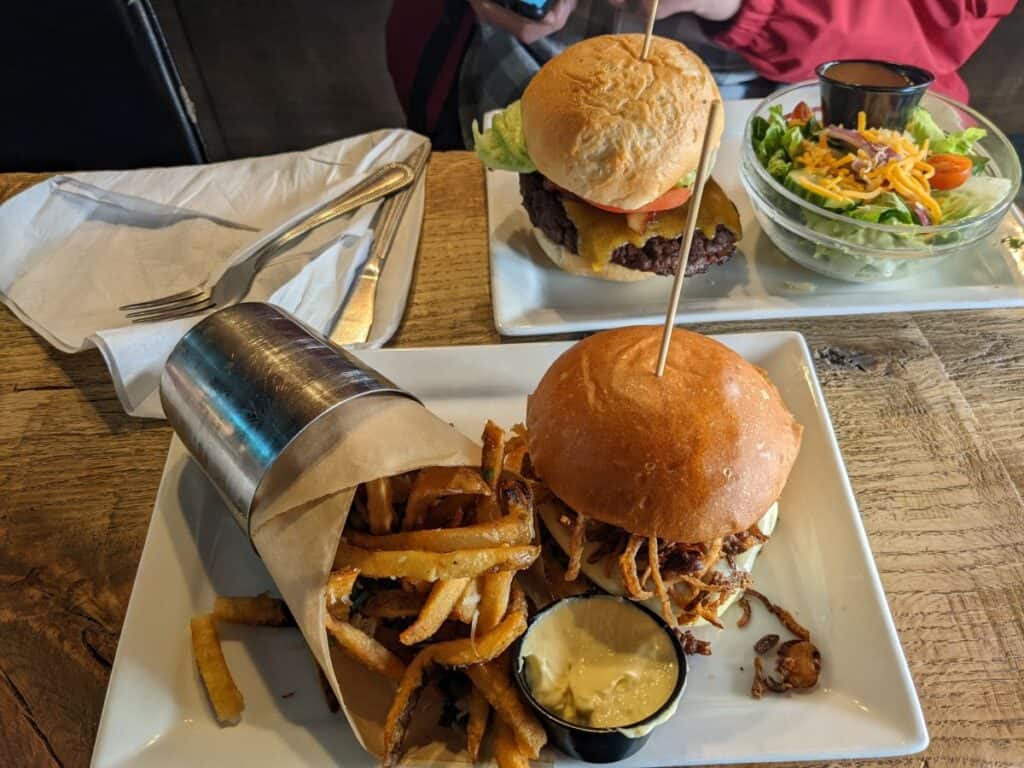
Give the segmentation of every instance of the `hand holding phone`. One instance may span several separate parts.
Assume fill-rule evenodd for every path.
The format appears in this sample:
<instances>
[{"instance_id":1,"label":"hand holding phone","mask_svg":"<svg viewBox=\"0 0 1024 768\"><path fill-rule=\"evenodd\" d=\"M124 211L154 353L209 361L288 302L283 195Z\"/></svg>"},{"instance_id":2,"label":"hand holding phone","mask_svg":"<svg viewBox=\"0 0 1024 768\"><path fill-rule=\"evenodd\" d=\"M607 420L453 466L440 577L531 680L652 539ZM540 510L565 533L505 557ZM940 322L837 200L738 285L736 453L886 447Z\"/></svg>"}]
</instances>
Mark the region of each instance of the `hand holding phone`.
<instances>
[{"instance_id":1,"label":"hand holding phone","mask_svg":"<svg viewBox=\"0 0 1024 768\"><path fill-rule=\"evenodd\" d=\"M468 0L479 20L504 30L525 44L530 44L562 29L576 5L576 0ZM539 16L528 16L521 12L523 10L531 14L540 13Z\"/></svg>"}]
</instances>

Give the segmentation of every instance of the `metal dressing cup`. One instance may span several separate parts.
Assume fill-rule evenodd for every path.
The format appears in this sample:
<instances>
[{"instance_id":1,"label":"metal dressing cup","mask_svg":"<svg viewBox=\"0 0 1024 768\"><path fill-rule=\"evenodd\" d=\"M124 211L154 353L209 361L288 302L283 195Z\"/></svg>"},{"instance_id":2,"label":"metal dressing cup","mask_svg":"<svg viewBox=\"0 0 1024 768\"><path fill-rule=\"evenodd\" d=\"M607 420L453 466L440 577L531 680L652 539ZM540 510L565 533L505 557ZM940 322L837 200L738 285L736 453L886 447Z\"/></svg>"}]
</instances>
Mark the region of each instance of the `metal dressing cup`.
<instances>
[{"instance_id":1,"label":"metal dressing cup","mask_svg":"<svg viewBox=\"0 0 1024 768\"><path fill-rule=\"evenodd\" d=\"M182 338L171 353L161 378L160 395L165 415L180 439L228 504L236 521L249 537L252 511L265 499L270 499L307 464L321 455L333 439L329 431L312 429L325 415L363 396L389 395L416 398L344 350L334 346L285 311L265 303L242 303L223 309L203 319Z\"/></svg>"}]
</instances>

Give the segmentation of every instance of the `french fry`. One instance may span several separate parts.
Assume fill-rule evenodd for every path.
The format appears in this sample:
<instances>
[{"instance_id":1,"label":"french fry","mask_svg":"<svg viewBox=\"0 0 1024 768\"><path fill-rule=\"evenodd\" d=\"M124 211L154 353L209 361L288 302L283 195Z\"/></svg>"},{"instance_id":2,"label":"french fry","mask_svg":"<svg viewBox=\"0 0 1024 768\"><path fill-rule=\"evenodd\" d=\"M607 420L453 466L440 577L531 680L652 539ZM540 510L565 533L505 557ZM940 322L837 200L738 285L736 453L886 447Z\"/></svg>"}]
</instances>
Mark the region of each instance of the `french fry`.
<instances>
[{"instance_id":1,"label":"french fry","mask_svg":"<svg viewBox=\"0 0 1024 768\"><path fill-rule=\"evenodd\" d=\"M345 538L350 545L371 550L420 550L430 552L455 552L463 550L504 545L527 545L533 540L534 530L532 517L525 514L518 514L504 517L499 520L452 528L440 528L406 531L383 535L376 535L355 531L346 531Z\"/></svg>"},{"instance_id":2,"label":"french fry","mask_svg":"<svg viewBox=\"0 0 1024 768\"><path fill-rule=\"evenodd\" d=\"M429 467L421 470L417 476L410 493L402 523L402 530L414 530L424 526L429 506L442 497L459 494L481 495L485 496L490 495L491 489L476 470L466 467Z\"/></svg>"},{"instance_id":3,"label":"french fry","mask_svg":"<svg viewBox=\"0 0 1024 768\"><path fill-rule=\"evenodd\" d=\"M525 436L516 435L507 441L503 461L504 469L518 474L522 474L525 458L528 452L528 445Z\"/></svg>"},{"instance_id":4,"label":"french fry","mask_svg":"<svg viewBox=\"0 0 1024 768\"><path fill-rule=\"evenodd\" d=\"M455 552L440 553L417 550L369 550L341 542L337 551L335 566L356 568L364 576L371 578L404 578L434 582L441 579L471 578L492 570L518 570L528 567L538 556L541 547L529 545L508 546L468 549Z\"/></svg>"},{"instance_id":5,"label":"french fry","mask_svg":"<svg viewBox=\"0 0 1024 768\"><path fill-rule=\"evenodd\" d=\"M407 618L417 616L423 608L425 600L423 594L399 589L391 589L372 594L360 608L359 612L366 616L381 619L392 619Z\"/></svg>"},{"instance_id":6,"label":"french fry","mask_svg":"<svg viewBox=\"0 0 1024 768\"><path fill-rule=\"evenodd\" d=\"M410 663L400 681L394 698L385 720L382 765L386 768L392 768L398 762L407 729L423 686L425 672L432 663L429 647L419 653Z\"/></svg>"},{"instance_id":7,"label":"french fry","mask_svg":"<svg viewBox=\"0 0 1024 768\"><path fill-rule=\"evenodd\" d=\"M406 645L413 645L423 642L433 636L451 613L455 605L471 580L469 577L447 580L441 580L435 583L417 619L401 633L400 638L401 642Z\"/></svg>"},{"instance_id":8,"label":"french fry","mask_svg":"<svg viewBox=\"0 0 1024 768\"><path fill-rule=\"evenodd\" d=\"M328 615L326 625L328 632L336 640L343 651L368 668L396 681L401 680L405 671L405 666L397 656L363 631L346 622L338 622Z\"/></svg>"},{"instance_id":9,"label":"french fry","mask_svg":"<svg viewBox=\"0 0 1024 768\"><path fill-rule=\"evenodd\" d=\"M452 618L463 623L469 624L473 621L473 617L477 610L480 600L481 595L479 585L484 577L477 577L477 579L470 580L467 586L452 612Z\"/></svg>"},{"instance_id":10,"label":"french fry","mask_svg":"<svg viewBox=\"0 0 1024 768\"><path fill-rule=\"evenodd\" d=\"M350 597L359 573L356 569L346 567L330 573L326 587L325 594L327 611L332 617L340 621L345 621L349 618L350 604Z\"/></svg>"},{"instance_id":11,"label":"french fry","mask_svg":"<svg viewBox=\"0 0 1024 768\"><path fill-rule=\"evenodd\" d=\"M480 692L494 709L499 718L512 728L517 741L529 757L536 759L547 740L546 733L542 725L524 703L510 676L510 663L506 654L493 661L468 667L465 671L472 682L475 690Z\"/></svg>"},{"instance_id":12,"label":"french fry","mask_svg":"<svg viewBox=\"0 0 1024 768\"><path fill-rule=\"evenodd\" d=\"M512 602L508 614L497 627L475 640L467 637L435 643L427 646L410 662L403 675L385 721L383 765L387 767L395 765L399 758L406 731L422 686L426 670L434 664L452 667L462 667L492 660L501 654L525 631L527 623L525 597L520 590L514 589Z\"/></svg>"},{"instance_id":13,"label":"french fry","mask_svg":"<svg viewBox=\"0 0 1024 768\"><path fill-rule=\"evenodd\" d=\"M496 489L501 474L505 443L505 431L492 421L488 419L482 434L482 444L481 475L492 491Z\"/></svg>"},{"instance_id":14,"label":"french fry","mask_svg":"<svg viewBox=\"0 0 1024 768\"><path fill-rule=\"evenodd\" d=\"M515 571L501 571L501 572L485 574L482 578L482 588L480 592L479 613L477 621L477 632L489 630L496 626L504 615L508 607L512 583L515 576Z\"/></svg>"},{"instance_id":15,"label":"french fry","mask_svg":"<svg viewBox=\"0 0 1024 768\"><path fill-rule=\"evenodd\" d=\"M474 638L468 637L436 643L428 647L434 661L446 667L460 668L492 660L502 653L525 631L527 623L526 597L519 588L514 586L510 608L506 615L495 628Z\"/></svg>"},{"instance_id":16,"label":"french fry","mask_svg":"<svg viewBox=\"0 0 1024 768\"><path fill-rule=\"evenodd\" d=\"M214 604L213 615L217 620L232 623L250 625L279 627L294 626L294 620L285 604L282 600L264 595L253 597L217 597Z\"/></svg>"},{"instance_id":17,"label":"french fry","mask_svg":"<svg viewBox=\"0 0 1024 768\"><path fill-rule=\"evenodd\" d=\"M394 528L395 516L393 504L391 478L384 477L373 480L366 483L368 521L371 532L375 534L387 534Z\"/></svg>"},{"instance_id":18,"label":"french fry","mask_svg":"<svg viewBox=\"0 0 1024 768\"><path fill-rule=\"evenodd\" d=\"M522 749L520 744L515 737L513 730L505 720L499 718L495 723L494 755L498 768L529 768L529 759Z\"/></svg>"},{"instance_id":19,"label":"french fry","mask_svg":"<svg viewBox=\"0 0 1024 768\"><path fill-rule=\"evenodd\" d=\"M214 615L208 614L192 618L190 625L193 653L202 680L217 719L221 725L234 725L239 722L244 708L244 700L232 677L225 660L216 627Z\"/></svg>"},{"instance_id":20,"label":"french fry","mask_svg":"<svg viewBox=\"0 0 1024 768\"><path fill-rule=\"evenodd\" d=\"M487 725L491 708L487 700L479 690L474 687L470 694L468 709L467 734L467 750L473 763L478 761L480 748Z\"/></svg>"}]
</instances>

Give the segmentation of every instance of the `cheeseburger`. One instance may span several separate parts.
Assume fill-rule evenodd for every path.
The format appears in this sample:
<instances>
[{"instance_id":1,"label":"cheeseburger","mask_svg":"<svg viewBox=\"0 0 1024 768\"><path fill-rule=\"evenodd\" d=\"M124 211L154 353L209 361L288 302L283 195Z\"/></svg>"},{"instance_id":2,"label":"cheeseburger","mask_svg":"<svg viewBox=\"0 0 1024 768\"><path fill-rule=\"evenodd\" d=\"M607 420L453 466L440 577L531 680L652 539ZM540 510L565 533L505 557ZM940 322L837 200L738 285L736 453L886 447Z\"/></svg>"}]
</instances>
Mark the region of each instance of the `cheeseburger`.
<instances>
[{"instance_id":1,"label":"cheeseburger","mask_svg":"<svg viewBox=\"0 0 1024 768\"><path fill-rule=\"evenodd\" d=\"M571 46L544 65L527 87L521 99L496 116L488 132L474 131L477 153L489 167L518 171L522 201L541 247L554 264L571 273L620 282L676 274L690 198L705 135L710 104L721 97L707 66L680 42L654 36L648 58L640 61L644 35L628 34L593 37ZM701 273L731 257L742 231L736 208L713 179L707 181L685 274ZM707 138L713 151L719 144L723 125L719 121Z\"/></svg>"},{"instance_id":2,"label":"cheeseburger","mask_svg":"<svg viewBox=\"0 0 1024 768\"><path fill-rule=\"evenodd\" d=\"M661 338L661 327L632 327L595 334L572 347L554 362L527 401L527 437L532 470L550 494L539 501L538 512L551 538L568 556L566 579L575 580L580 572L605 591L652 603L671 624L690 625L708 623L721 627L720 616L751 582L750 575L755 556L773 532L778 514L777 501L797 455L803 431L764 372L716 341L681 329L675 329L663 378L654 374Z\"/></svg>"}]
</instances>

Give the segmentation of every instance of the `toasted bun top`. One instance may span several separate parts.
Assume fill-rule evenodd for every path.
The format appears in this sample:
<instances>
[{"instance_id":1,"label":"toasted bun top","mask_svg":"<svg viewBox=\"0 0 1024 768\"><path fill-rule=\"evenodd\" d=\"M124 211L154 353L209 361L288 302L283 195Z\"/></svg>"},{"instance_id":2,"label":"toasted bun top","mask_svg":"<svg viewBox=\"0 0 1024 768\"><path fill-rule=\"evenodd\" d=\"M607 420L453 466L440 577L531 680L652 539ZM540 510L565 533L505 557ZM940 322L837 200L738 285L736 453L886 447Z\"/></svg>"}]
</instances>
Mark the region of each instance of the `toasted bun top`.
<instances>
[{"instance_id":1,"label":"toasted bun top","mask_svg":"<svg viewBox=\"0 0 1024 768\"><path fill-rule=\"evenodd\" d=\"M559 498L577 512L636 534L689 543L704 542L750 528L779 496L798 452L802 431L766 374L718 342L678 328L674 331L664 377L658 378L654 372L660 345L661 327L643 326L603 332L583 340L562 354L551 366L528 401L527 422L530 458L537 475Z\"/></svg>"},{"instance_id":2,"label":"toasted bun top","mask_svg":"<svg viewBox=\"0 0 1024 768\"><path fill-rule=\"evenodd\" d=\"M529 84L522 98L522 115L527 151L541 173L560 186L588 200L625 209L635 209L659 197L697 168L711 101L721 98L711 73L701 59L679 42L654 36L648 60L640 61L644 35L636 34L594 36L572 45L545 64ZM723 125L720 119L709 137L713 149L719 145Z\"/></svg>"}]
</instances>

